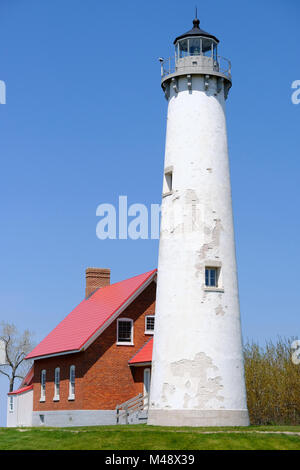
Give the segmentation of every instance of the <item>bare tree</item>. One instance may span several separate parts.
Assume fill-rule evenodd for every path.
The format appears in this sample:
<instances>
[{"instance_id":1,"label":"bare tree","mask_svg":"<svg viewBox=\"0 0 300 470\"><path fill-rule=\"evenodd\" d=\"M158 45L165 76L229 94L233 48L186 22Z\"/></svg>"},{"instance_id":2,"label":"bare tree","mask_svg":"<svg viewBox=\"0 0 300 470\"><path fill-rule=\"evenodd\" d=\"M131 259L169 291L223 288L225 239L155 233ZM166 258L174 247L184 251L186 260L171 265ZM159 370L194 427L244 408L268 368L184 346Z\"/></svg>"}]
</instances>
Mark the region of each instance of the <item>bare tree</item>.
<instances>
[{"instance_id":1,"label":"bare tree","mask_svg":"<svg viewBox=\"0 0 300 470\"><path fill-rule=\"evenodd\" d=\"M24 378L32 364L32 361L24 361L26 356L33 348L32 333L28 330L23 331L25 332L20 333L14 324L5 322L0 322L0 339L3 343L6 357L6 363L0 366L0 373L8 377L9 383L9 392L13 391L15 380Z\"/></svg>"}]
</instances>

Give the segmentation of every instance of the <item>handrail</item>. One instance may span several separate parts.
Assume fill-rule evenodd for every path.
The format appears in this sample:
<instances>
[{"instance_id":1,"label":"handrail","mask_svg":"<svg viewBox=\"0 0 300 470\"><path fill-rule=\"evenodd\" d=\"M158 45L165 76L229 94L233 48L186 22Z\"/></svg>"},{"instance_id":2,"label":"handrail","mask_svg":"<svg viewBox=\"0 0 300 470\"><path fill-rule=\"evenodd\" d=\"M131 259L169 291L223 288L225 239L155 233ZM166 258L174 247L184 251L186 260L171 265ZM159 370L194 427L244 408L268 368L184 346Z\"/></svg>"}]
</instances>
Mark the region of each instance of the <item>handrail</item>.
<instances>
[{"instance_id":1,"label":"handrail","mask_svg":"<svg viewBox=\"0 0 300 470\"><path fill-rule=\"evenodd\" d=\"M161 63L161 74L162 78L175 72L184 69L191 69L192 65L184 65L179 62L173 58L170 57L166 59L160 59ZM230 60L221 56L217 56L217 60L211 60L211 70L214 71L219 72L225 75L231 80L231 64ZM198 71L201 66L194 69ZM207 69L207 66L203 66L203 68ZM192 56L195 57L197 56Z\"/></svg>"},{"instance_id":2,"label":"handrail","mask_svg":"<svg viewBox=\"0 0 300 470\"><path fill-rule=\"evenodd\" d=\"M121 418L125 417L125 421L127 425L128 423L128 417L133 413L136 411L140 411L144 409L149 407L149 397L148 395L144 395L140 393L135 397L132 398L121 404L116 406L116 423L119 424Z\"/></svg>"},{"instance_id":3,"label":"handrail","mask_svg":"<svg viewBox=\"0 0 300 470\"><path fill-rule=\"evenodd\" d=\"M136 396L128 400L120 405L116 405L119 407L120 407L120 408L130 404L135 401L142 397L144 395L141 393Z\"/></svg>"}]
</instances>

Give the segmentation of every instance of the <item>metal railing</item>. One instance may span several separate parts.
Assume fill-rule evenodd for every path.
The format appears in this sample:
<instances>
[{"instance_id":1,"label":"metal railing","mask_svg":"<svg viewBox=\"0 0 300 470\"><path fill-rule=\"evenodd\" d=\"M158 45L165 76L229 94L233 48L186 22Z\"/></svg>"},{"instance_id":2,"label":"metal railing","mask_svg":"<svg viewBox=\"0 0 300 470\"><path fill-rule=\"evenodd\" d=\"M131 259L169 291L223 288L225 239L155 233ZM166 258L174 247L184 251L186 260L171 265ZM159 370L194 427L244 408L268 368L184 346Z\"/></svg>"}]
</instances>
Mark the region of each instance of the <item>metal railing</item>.
<instances>
[{"instance_id":1,"label":"metal railing","mask_svg":"<svg viewBox=\"0 0 300 470\"><path fill-rule=\"evenodd\" d=\"M178 71L183 71L184 74L184 69L189 69L193 68L193 65L183 65L177 60L173 57L169 57L168 59L160 59L161 65L161 76L162 78ZM209 67L213 71L218 72L226 76L231 80L231 62L227 59L221 56L217 56L217 60L211 60L211 66ZM200 69L202 65L195 67L196 71ZM208 67L206 63L205 68L205 72L207 72ZM192 57L197 57L196 55Z\"/></svg>"},{"instance_id":2,"label":"metal railing","mask_svg":"<svg viewBox=\"0 0 300 470\"><path fill-rule=\"evenodd\" d=\"M129 421L128 419L131 414L135 412L144 410L149 408L149 397L148 395L144 395L140 393L140 394L125 402L121 404L116 406L116 423L119 424L123 419L125 416L125 422L127 425Z\"/></svg>"}]
</instances>

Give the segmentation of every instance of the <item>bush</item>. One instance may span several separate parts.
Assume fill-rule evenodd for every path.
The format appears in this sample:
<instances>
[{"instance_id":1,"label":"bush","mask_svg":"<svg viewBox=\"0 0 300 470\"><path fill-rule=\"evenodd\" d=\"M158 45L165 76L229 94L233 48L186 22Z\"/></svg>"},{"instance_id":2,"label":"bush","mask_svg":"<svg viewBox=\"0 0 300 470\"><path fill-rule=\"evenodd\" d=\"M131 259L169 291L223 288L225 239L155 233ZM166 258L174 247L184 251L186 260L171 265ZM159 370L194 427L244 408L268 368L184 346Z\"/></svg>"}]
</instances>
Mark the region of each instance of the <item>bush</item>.
<instances>
[{"instance_id":1,"label":"bush","mask_svg":"<svg viewBox=\"0 0 300 470\"><path fill-rule=\"evenodd\" d=\"M247 399L251 425L284 424L300 424L300 365L293 364L291 357L292 351L291 344L295 338L285 339L279 338L275 344L271 341L267 342L264 348L255 342L247 343L244 347L245 372L247 395Z\"/></svg>"}]
</instances>

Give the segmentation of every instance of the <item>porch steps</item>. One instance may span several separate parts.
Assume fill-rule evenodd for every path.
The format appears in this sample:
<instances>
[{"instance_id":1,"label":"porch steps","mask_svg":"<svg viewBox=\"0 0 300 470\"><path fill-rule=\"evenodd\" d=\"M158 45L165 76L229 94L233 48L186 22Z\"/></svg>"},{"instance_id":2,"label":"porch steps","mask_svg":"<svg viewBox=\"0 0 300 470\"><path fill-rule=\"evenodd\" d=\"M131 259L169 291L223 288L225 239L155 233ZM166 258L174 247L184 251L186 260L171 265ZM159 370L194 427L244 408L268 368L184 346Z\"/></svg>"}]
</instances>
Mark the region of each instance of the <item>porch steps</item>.
<instances>
[{"instance_id":1,"label":"porch steps","mask_svg":"<svg viewBox=\"0 0 300 470\"><path fill-rule=\"evenodd\" d=\"M146 423L148 417L149 399L148 395L139 394L131 399L121 404L116 406L116 424L133 424Z\"/></svg>"}]
</instances>

